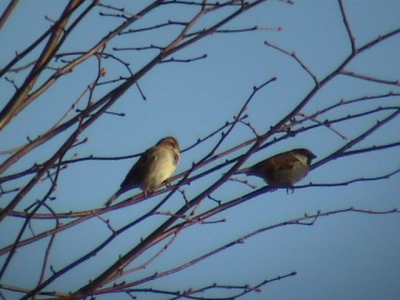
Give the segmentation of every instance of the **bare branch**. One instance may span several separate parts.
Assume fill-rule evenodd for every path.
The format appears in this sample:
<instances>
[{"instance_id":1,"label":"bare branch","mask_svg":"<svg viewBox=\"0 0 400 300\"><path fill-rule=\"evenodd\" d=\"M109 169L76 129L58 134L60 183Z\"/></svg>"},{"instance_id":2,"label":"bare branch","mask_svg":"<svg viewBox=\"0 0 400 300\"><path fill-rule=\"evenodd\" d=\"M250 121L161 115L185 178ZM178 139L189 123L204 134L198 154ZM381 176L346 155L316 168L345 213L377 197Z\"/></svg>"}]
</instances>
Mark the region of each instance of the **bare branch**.
<instances>
[{"instance_id":1,"label":"bare branch","mask_svg":"<svg viewBox=\"0 0 400 300\"><path fill-rule=\"evenodd\" d=\"M316 86L319 86L319 82L317 78L307 66L298 58L294 52L293 53L289 53L289 52L279 47L274 45L267 41L265 41L264 44L281 52L293 58L308 74L313 80Z\"/></svg>"},{"instance_id":2,"label":"bare branch","mask_svg":"<svg viewBox=\"0 0 400 300\"><path fill-rule=\"evenodd\" d=\"M357 49L355 43L355 37L352 32L347 16L345 10L343 6L343 2L342 0L338 0L338 2L340 9L343 21L344 24L350 41L352 53L353 55L357 53Z\"/></svg>"},{"instance_id":3,"label":"bare branch","mask_svg":"<svg viewBox=\"0 0 400 300\"><path fill-rule=\"evenodd\" d=\"M391 81L380 79L364 75L358 74L353 72L345 71L347 70L342 70L340 73L344 75L356 78L374 82L385 84L389 85L400 86L400 82L399 80Z\"/></svg>"}]
</instances>

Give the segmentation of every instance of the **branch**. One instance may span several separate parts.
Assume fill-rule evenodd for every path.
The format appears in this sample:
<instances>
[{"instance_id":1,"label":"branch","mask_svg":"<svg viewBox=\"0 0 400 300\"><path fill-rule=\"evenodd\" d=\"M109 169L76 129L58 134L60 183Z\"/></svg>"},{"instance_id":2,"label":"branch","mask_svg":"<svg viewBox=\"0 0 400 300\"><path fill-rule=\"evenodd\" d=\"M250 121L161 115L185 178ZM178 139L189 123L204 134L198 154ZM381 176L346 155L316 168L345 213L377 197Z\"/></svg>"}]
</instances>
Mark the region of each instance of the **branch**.
<instances>
[{"instance_id":1,"label":"branch","mask_svg":"<svg viewBox=\"0 0 400 300\"><path fill-rule=\"evenodd\" d=\"M0 18L0 31L16 6L18 4L19 0L11 0L7 7L3 13Z\"/></svg>"},{"instance_id":2,"label":"branch","mask_svg":"<svg viewBox=\"0 0 400 300\"><path fill-rule=\"evenodd\" d=\"M69 18L63 16L70 16L71 12L78 8L84 1L82 0L70 0L70 1L63 13L61 18L63 21L53 30L48 42L32 70L22 85L3 109L0 113L0 130L4 128L27 104L27 98L30 91L38 79L41 73L47 65L60 45L58 43L63 33L63 30L67 23Z\"/></svg>"},{"instance_id":3,"label":"branch","mask_svg":"<svg viewBox=\"0 0 400 300\"><path fill-rule=\"evenodd\" d=\"M354 55L357 53L357 49L355 43L355 37L352 32L347 16L345 10L343 6L343 2L342 0L338 0L338 5L339 3L340 10L345 27L350 41L352 54Z\"/></svg>"},{"instance_id":4,"label":"branch","mask_svg":"<svg viewBox=\"0 0 400 300\"><path fill-rule=\"evenodd\" d=\"M326 162L339 156L343 153L348 149L349 149L381 127L400 114L400 109L397 109L396 111L381 121L379 121L373 126L360 135L356 138L352 140L345 145L329 156L322 160L318 161L318 163L313 164L312 169L317 168L322 165L326 163Z\"/></svg>"},{"instance_id":5,"label":"branch","mask_svg":"<svg viewBox=\"0 0 400 300\"><path fill-rule=\"evenodd\" d=\"M322 217L326 217L332 215L347 213L358 213L376 215L399 214L400 212L396 209L381 211L365 210L351 207L346 209L336 210L324 212L319 211L315 214L304 214L304 216L285 221L261 228L238 238L205 254L200 256L177 267L163 272L158 272L155 274L133 282L118 285L119 290L125 290L144 283L150 282L163 277L176 273L192 266L206 259L224 251L232 247L243 244L246 240L271 230L281 227L296 225L304 226L305 225L310 226L315 225L317 220ZM98 295L115 291L112 286L95 291L92 295ZM164 238L182 229L182 225L171 229L164 234ZM199 221L201 221L214 215L207 212L195 218ZM190 226L194 224L193 222L187 222L184 227ZM142 290L140 289L129 290L139 292ZM291 276L295 275L297 273L293 272ZM260 286L255 286L254 289L258 288ZM235 296L239 297L240 295Z\"/></svg>"},{"instance_id":6,"label":"branch","mask_svg":"<svg viewBox=\"0 0 400 300\"><path fill-rule=\"evenodd\" d=\"M316 86L319 86L319 82L315 74L300 60L294 52L290 53L287 51L279 47L272 44L267 41L265 41L264 44L285 54L293 58L308 74L313 80Z\"/></svg>"},{"instance_id":7,"label":"branch","mask_svg":"<svg viewBox=\"0 0 400 300\"><path fill-rule=\"evenodd\" d=\"M343 75L344 75L360 79L373 82L385 84L389 85L400 86L400 81L398 80L390 81L376 78L364 75L351 72L344 70L343 69L340 73Z\"/></svg>"}]
</instances>

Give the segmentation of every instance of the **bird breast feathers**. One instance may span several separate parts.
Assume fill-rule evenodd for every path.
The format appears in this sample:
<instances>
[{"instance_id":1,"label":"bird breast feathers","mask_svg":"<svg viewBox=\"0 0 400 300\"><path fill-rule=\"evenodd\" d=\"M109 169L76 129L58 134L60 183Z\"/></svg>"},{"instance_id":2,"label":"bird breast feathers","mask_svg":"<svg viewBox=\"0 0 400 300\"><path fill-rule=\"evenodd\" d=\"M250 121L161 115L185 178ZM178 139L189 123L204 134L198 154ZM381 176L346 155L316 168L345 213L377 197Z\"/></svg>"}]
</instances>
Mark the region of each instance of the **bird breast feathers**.
<instances>
[{"instance_id":1,"label":"bird breast feathers","mask_svg":"<svg viewBox=\"0 0 400 300\"><path fill-rule=\"evenodd\" d=\"M151 150L148 156L150 169L153 169L164 174L167 179L175 170L179 159L179 156L175 152L168 148L159 147L151 149Z\"/></svg>"}]
</instances>

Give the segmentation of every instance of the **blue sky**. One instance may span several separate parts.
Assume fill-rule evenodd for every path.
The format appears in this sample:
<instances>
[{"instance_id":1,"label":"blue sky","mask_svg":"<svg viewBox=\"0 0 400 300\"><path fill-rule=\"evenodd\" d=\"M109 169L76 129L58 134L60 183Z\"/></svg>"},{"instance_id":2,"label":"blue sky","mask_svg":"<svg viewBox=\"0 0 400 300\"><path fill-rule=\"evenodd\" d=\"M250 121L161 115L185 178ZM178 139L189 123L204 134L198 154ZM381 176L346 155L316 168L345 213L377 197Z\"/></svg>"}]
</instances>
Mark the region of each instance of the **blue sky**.
<instances>
[{"instance_id":1,"label":"blue sky","mask_svg":"<svg viewBox=\"0 0 400 300\"><path fill-rule=\"evenodd\" d=\"M283 31L265 30L234 34L215 34L175 54L175 58L187 59L207 54L207 59L186 63L166 63L158 65L138 82L147 99L142 99L136 87L129 89L110 110L125 113L125 117L104 115L80 137L89 137L87 143L68 152L65 158L71 158L76 151L81 156L115 157L140 153L168 134L177 137L183 150L233 118L256 86L274 77L276 81L259 91L246 110L250 123L262 134L294 108L313 87L313 81L293 59L263 44L267 41L297 55L320 80L340 64L351 51L337 1L308 1L287 5L280 1L269 1L228 24L231 29L258 26L273 28L282 27ZM264 280L296 271L296 276L268 284L258 293L251 293L241 299L394 299L400 291L400 214L378 216L350 212L318 219L314 226L287 226L262 233L177 274L141 286L177 291L191 287L198 288L211 284L255 285ZM383 212L400 206L398 174L386 180L355 183L347 186L303 188L291 193L281 190L262 195L218 215L213 220L227 219L224 223L193 226L181 233L165 253L145 269L127 276L128 281L172 268L260 228L309 214L352 207ZM60 80L0 132L0 151L12 149L26 143L26 136L34 138L55 124L96 77L96 60L91 59ZM52 207L58 212L77 211L99 208L117 188L136 159L109 161L89 161L70 165L60 176ZM0 68L50 26L44 15L56 20L64 6L53 1L20 2L8 25L0 31ZM299 185L314 183L336 183L357 178L383 175L400 168L399 148L390 149L338 159L313 170ZM48 287L67 292L80 287L114 262L166 219L156 216L121 235L100 253ZM345 1L344 5L358 46L399 27L400 1ZM109 236L110 232L101 220L94 218L57 235L50 264L57 270L86 253ZM301 112L311 114L341 100L399 91L399 86L378 84L339 75L316 95ZM349 65L348 70L388 80L399 80L400 37L396 36L359 56ZM347 142L327 128L319 128L280 142L251 156L244 165L250 165L277 153L299 147L309 148L321 159L331 154ZM4 284L33 287L38 279L25 269L39 270L45 244L43 240L19 250L3 280ZM59 52L85 51L122 21L117 18L107 18L92 14ZM179 27L169 27L153 32L146 32L136 35L121 35L107 45L109 52L114 47L134 47L165 44L180 31ZM123 226L153 207L161 200L161 195L136 205L104 214L114 228ZM27 169L35 162L42 162L57 149L72 131L68 131L20 160L7 171L6 175ZM355 149L398 141L400 121L398 117L358 145ZM359 120L337 124L333 127L350 140L389 114L382 112ZM174 10L173 5L156 11L136 24L138 28L169 20L184 20L196 9ZM321 121L367 110L380 105L399 106L399 98L384 99L340 108L324 116ZM183 154L176 174L186 170L206 154L218 140L218 136ZM247 185L228 181L211 196L224 202L252 191ZM116 55L130 62L133 71L137 70L158 53L154 51L114 51ZM10 244L23 221L9 216L0 226L1 248ZM224 169L183 188L189 200L209 186L228 169ZM218 151L226 150L254 136L247 126L238 126ZM130 75L122 65L109 59L103 61L107 80ZM45 193L48 186L46 182L35 187L17 208L20 212ZM185 203L178 192L159 211L173 213ZM2 79L0 86L4 105L15 91L10 83ZM115 5L133 12L148 2L116 1ZM36 233L51 227L54 221L33 221L32 226ZM117 84L102 86L95 91L93 99L97 100ZM198 25L199 29L221 16L212 14ZM216 204L206 199L199 208L200 213ZM259 178L248 178L253 186L262 187L265 183ZM170 299L163 296L156 298L147 294L138 294L138 299ZM6 75L21 85L22 73ZM26 183L29 178L2 186L8 188ZM138 265L165 244L158 246L134 265ZM19 299L19 294L4 292L8 299ZM0 199L3 208L12 195ZM120 199L139 192L135 189ZM117 299L130 299L121 293ZM0 11L4 10L6 3L0 3ZM28 238L32 233L27 231L23 237ZM33 54L25 62L35 59Z\"/></svg>"}]
</instances>

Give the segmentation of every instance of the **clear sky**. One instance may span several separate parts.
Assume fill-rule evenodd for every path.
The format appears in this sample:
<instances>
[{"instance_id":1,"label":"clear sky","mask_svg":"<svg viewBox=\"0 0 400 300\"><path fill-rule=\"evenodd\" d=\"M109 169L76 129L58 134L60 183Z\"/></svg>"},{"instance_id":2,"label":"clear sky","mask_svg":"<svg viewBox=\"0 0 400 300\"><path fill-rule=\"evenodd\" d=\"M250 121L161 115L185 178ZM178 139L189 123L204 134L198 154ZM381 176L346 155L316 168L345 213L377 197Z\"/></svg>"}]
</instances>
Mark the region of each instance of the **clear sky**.
<instances>
[{"instance_id":1,"label":"clear sky","mask_svg":"<svg viewBox=\"0 0 400 300\"><path fill-rule=\"evenodd\" d=\"M206 59L185 63L166 63L158 65L138 82L147 100L142 99L136 86L129 89L111 109L126 116L104 115L80 137L89 137L88 142L67 153L68 159L76 152L81 156L115 157L141 153L166 135L176 136L183 150L234 118L255 87L276 76L276 81L260 91L247 108L248 120L262 134L289 112L313 89L314 82L292 58L263 43L267 41L297 55L320 80L337 67L350 52L350 46L337 1L296 0L294 6L278 1L269 1L228 24L229 29L246 28L256 25L273 29L233 34L215 34L173 55L178 59L188 59L208 54ZM318 219L313 226L286 226L262 233L177 274L140 286L173 291L206 286L215 283L223 285L255 285L265 280L296 271L296 276L268 284L258 293L251 293L241 299L330 300L397 299L400 292L400 214L374 215L350 212ZM400 178L398 174L388 179L334 187L311 187L288 192L282 190L262 195L222 213L211 220L227 219L224 223L194 226L181 233L165 253L147 268L126 277L132 280L172 268L258 229L308 214L352 207L377 211L400 208ZM16 148L54 125L96 77L96 59L91 59L53 86L0 132L0 151ZM109 161L89 161L73 164L61 174L52 207L58 212L79 211L99 208L117 188L136 159ZM45 18L56 19L67 1L21 1L7 25L0 31L0 68L39 36L50 24ZM400 168L399 147L335 160L312 171L299 185L339 183L347 180L383 175ZM348 137L347 142L331 130L320 128L283 141L253 155L244 165L249 165L288 149L304 147L313 151L320 161L389 113L383 112L357 120L334 125L334 129ZM124 233L96 256L53 283L47 290L74 291L108 267L166 219L158 216ZM400 1L348 0L344 5L358 47L400 26ZM57 271L103 242L111 233L100 219L95 218L57 235L50 264ZM309 115L341 100L400 91L400 86L367 82L346 76L338 76L318 93L302 112ZM387 80L400 80L400 36L397 35L361 55L349 65L348 70ZM19 249L1 283L29 288L38 282L31 270L40 270L43 250L47 243L42 241ZM122 22L119 18L100 17L93 12L59 52L85 51ZM153 32L119 36L106 47L112 53L112 47L135 47L165 44L180 31L180 27L167 27ZM123 226L153 207L160 200L161 195L134 206L104 214L114 228ZM41 163L61 145L70 131L22 159L3 175L8 175L27 169L35 162ZM177 10L171 5L149 15L131 28L139 28L162 23L167 20L187 20L196 8ZM358 145L355 149L400 141L400 119L396 118ZM176 174L186 170L211 150L218 140L218 136L199 147L183 153ZM211 196L226 202L251 191L250 186L228 181ZM132 71L136 71L159 52L155 51L114 51L115 55L130 62ZM0 226L0 248L10 245L23 221L9 217ZM183 188L190 200L221 176L228 169L224 169ZM372 101L336 110L322 117L321 121L366 111L379 105ZM226 150L253 137L252 131L247 126L238 126L219 151ZM122 65L109 58L103 61L107 80L130 75ZM15 210L22 211L42 195L49 185L43 184L36 187ZM2 78L0 82L1 106L5 105L14 92L12 84ZM122 1L108 1L132 13L150 1ZM178 192L159 211L166 212L175 211L185 203ZM38 233L53 225L54 221L33 221L32 230ZM93 97L98 100L116 84L98 88ZM399 96L381 100L383 106L399 106ZM195 27L200 30L221 16L211 15ZM171 297L137 294L138 299L167 299ZM22 76L18 73L6 75L18 85L22 84ZM216 203L206 199L198 211L205 211ZM262 187L265 183L259 178L248 178L252 185ZM19 294L4 292L6 299L19 299ZM3 208L13 195L4 195L0 201ZM131 299L121 293L116 299ZM2 12L8 1L3 1L0 6ZM29 238L33 232L27 231L23 238ZM18 184L26 183L29 178L22 178ZM13 182L1 188L13 188ZM35 56L30 56L24 62L30 62ZM4 263L6 255L2 255L0 263ZM139 193L138 188L128 195ZM202 296L221 296L209 293Z\"/></svg>"}]
</instances>

